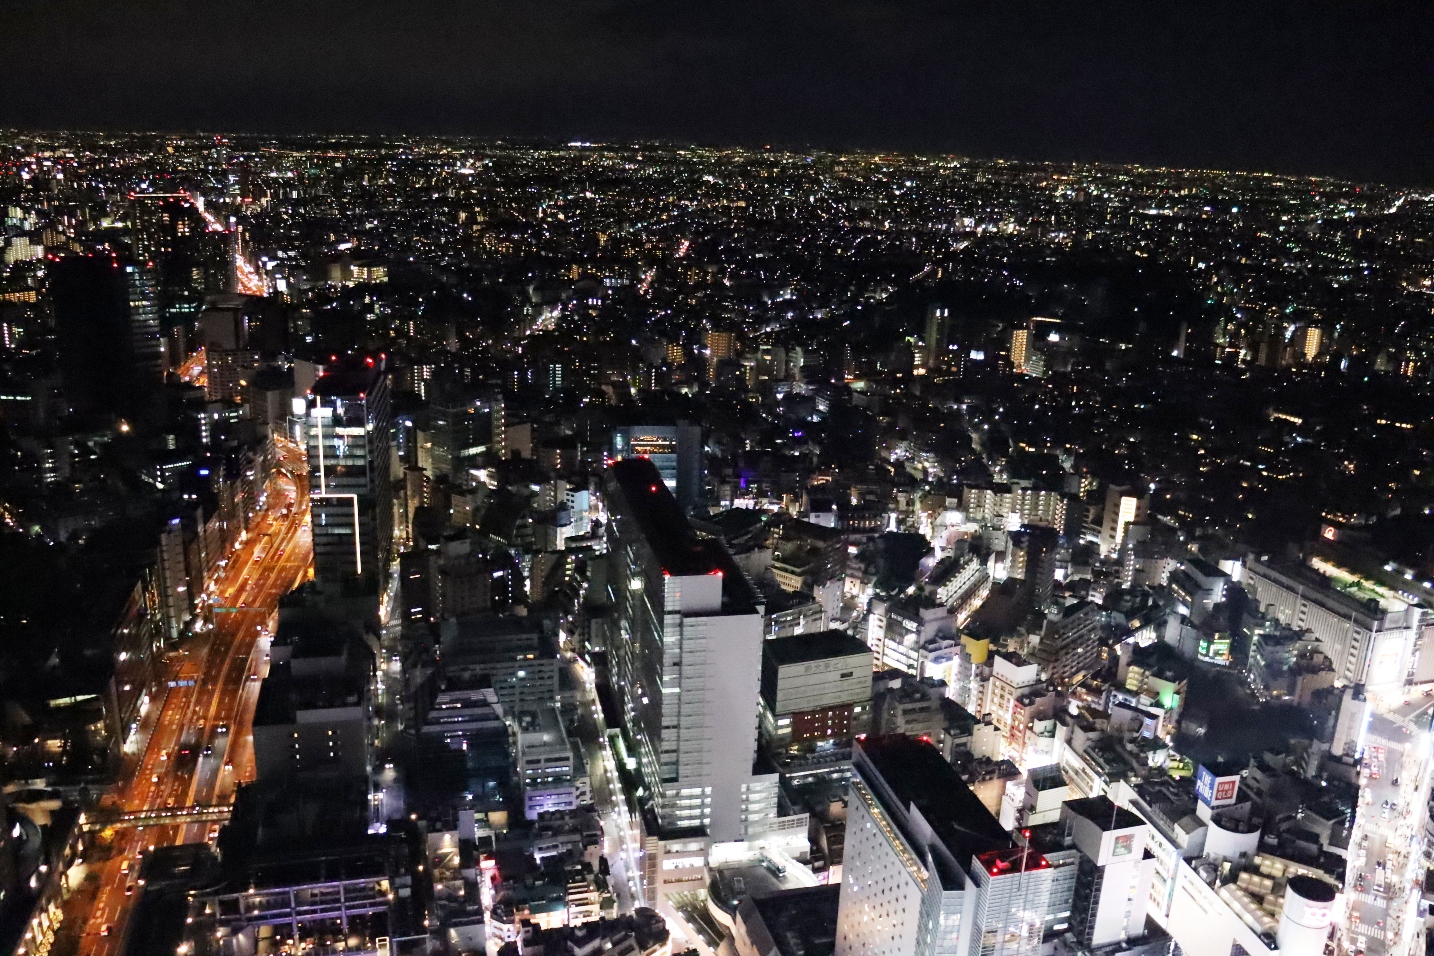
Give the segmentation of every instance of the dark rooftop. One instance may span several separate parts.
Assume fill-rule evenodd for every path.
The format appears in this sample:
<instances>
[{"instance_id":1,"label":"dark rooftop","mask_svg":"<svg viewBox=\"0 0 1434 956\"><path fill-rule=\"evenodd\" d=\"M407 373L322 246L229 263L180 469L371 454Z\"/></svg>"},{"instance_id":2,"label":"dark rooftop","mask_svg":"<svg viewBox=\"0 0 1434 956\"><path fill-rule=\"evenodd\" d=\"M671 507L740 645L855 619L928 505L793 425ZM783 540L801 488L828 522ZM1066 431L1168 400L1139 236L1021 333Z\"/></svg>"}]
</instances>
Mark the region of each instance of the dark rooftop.
<instances>
[{"instance_id":1,"label":"dark rooftop","mask_svg":"<svg viewBox=\"0 0 1434 956\"><path fill-rule=\"evenodd\" d=\"M828 956L835 952L836 921L841 887L837 884L788 890L752 899L750 904L757 912L772 938L778 956Z\"/></svg>"},{"instance_id":2,"label":"dark rooftop","mask_svg":"<svg viewBox=\"0 0 1434 956\"><path fill-rule=\"evenodd\" d=\"M962 780L955 770L931 744L903 735L867 737L858 744L859 761L864 760L881 778L905 811L914 806L958 862L964 866L974 855L1011 850L1014 845L1009 834Z\"/></svg>"},{"instance_id":3,"label":"dark rooftop","mask_svg":"<svg viewBox=\"0 0 1434 956\"><path fill-rule=\"evenodd\" d=\"M370 358L366 359L354 356L346 356L326 366L323 373L315 382L312 390L315 395L348 397L362 395L374 389L384 373L379 363Z\"/></svg>"},{"instance_id":4,"label":"dark rooftop","mask_svg":"<svg viewBox=\"0 0 1434 956\"><path fill-rule=\"evenodd\" d=\"M754 607L757 603L756 594L719 540L699 537L650 459L638 457L619 460L609 470L627 504L624 514L635 522L660 563L665 574L677 576L720 575L723 579L723 610Z\"/></svg>"},{"instance_id":5,"label":"dark rooftop","mask_svg":"<svg viewBox=\"0 0 1434 956\"><path fill-rule=\"evenodd\" d=\"M1146 823L1141 817L1127 809L1116 805L1105 795L1095 797L1069 800L1065 802L1064 807L1098 826L1104 831L1127 829L1142 826Z\"/></svg>"},{"instance_id":6,"label":"dark rooftop","mask_svg":"<svg viewBox=\"0 0 1434 956\"><path fill-rule=\"evenodd\" d=\"M871 652L867 644L843 630L833 629L823 631L792 635L764 641L763 650L777 665L788 665L848 656Z\"/></svg>"},{"instance_id":7,"label":"dark rooftop","mask_svg":"<svg viewBox=\"0 0 1434 956\"><path fill-rule=\"evenodd\" d=\"M1185 558L1183 563L1190 569L1206 578L1212 578L1222 576L1226 576L1218 567L1201 558L1192 556Z\"/></svg>"}]
</instances>

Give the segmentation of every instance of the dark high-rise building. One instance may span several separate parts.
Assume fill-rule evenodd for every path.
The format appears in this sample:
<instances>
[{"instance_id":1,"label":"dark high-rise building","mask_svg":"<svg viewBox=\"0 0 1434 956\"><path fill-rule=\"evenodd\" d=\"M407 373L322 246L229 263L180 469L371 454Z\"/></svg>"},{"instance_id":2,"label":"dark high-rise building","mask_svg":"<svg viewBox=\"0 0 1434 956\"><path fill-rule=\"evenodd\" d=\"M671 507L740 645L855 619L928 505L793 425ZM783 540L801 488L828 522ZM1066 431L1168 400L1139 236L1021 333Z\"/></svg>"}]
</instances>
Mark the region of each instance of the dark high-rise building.
<instances>
[{"instance_id":1,"label":"dark high-rise building","mask_svg":"<svg viewBox=\"0 0 1434 956\"><path fill-rule=\"evenodd\" d=\"M501 395L474 396L462 394L457 388L437 389L427 415L426 427L421 430L417 455L418 463L432 478L447 477L461 485L471 484L468 473L488 451L503 452L505 433L504 405Z\"/></svg>"},{"instance_id":2,"label":"dark high-rise building","mask_svg":"<svg viewBox=\"0 0 1434 956\"><path fill-rule=\"evenodd\" d=\"M154 270L146 265L127 263L122 266L125 279L130 337L136 372L143 384L156 385L163 381L166 370L160 315L160 303Z\"/></svg>"},{"instance_id":3,"label":"dark high-rise building","mask_svg":"<svg viewBox=\"0 0 1434 956\"><path fill-rule=\"evenodd\" d=\"M160 312L165 327L188 326L202 306L205 295L224 292L233 288L230 233L210 229L192 197L186 193L155 193L130 195L130 212L134 253L139 262L152 264L155 270Z\"/></svg>"},{"instance_id":4,"label":"dark high-rise building","mask_svg":"<svg viewBox=\"0 0 1434 956\"><path fill-rule=\"evenodd\" d=\"M950 313L947 307L937 304L928 306L925 337L926 353L926 368L937 369L947 367L950 344Z\"/></svg>"},{"instance_id":5,"label":"dark high-rise building","mask_svg":"<svg viewBox=\"0 0 1434 956\"><path fill-rule=\"evenodd\" d=\"M161 383L163 372L162 353L152 274L142 267L109 257L75 256L57 261L49 270L49 289L53 305L62 380L68 404L75 412L131 414L142 407L145 396Z\"/></svg>"},{"instance_id":6,"label":"dark high-rise building","mask_svg":"<svg viewBox=\"0 0 1434 956\"><path fill-rule=\"evenodd\" d=\"M649 459L657 469L664 483L684 509L691 509L701 501L703 481L703 448L701 427L690 424L623 426L614 430L612 441L612 456L617 459L636 457Z\"/></svg>"},{"instance_id":7,"label":"dark high-rise building","mask_svg":"<svg viewBox=\"0 0 1434 956\"><path fill-rule=\"evenodd\" d=\"M134 194L130 196L131 222L135 254L143 260L158 261L173 254L192 229L204 226L187 193L181 193Z\"/></svg>"},{"instance_id":8,"label":"dark high-rise building","mask_svg":"<svg viewBox=\"0 0 1434 956\"><path fill-rule=\"evenodd\" d=\"M284 303L277 298L232 294L206 296L204 307L197 320L197 340L208 350L251 350L270 357L289 348L289 318Z\"/></svg>"},{"instance_id":9,"label":"dark high-rise building","mask_svg":"<svg viewBox=\"0 0 1434 956\"><path fill-rule=\"evenodd\" d=\"M336 584L355 579L381 580L392 553L392 500L390 466L390 388L387 372L373 359L348 359L328 367L312 387L306 420L310 499L316 580L323 584Z\"/></svg>"}]
</instances>

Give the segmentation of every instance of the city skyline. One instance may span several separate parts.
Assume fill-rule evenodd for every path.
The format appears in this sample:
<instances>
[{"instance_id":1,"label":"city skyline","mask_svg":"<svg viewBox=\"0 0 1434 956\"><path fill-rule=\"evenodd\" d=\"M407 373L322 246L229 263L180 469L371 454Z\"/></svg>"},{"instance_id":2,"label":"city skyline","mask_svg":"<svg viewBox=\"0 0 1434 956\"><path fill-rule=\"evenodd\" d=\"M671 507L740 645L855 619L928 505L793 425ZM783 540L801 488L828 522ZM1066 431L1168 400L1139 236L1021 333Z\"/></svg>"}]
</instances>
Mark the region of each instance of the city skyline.
<instances>
[{"instance_id":1,"label":"city skyline","mask_svg":"<svg viewBox=\"0 0 1434 956\"><path fill-rule=\"evenodd\" d=\"M1423 956L1434 926L1424 891L1434 871L1434 191L1326 178L1185 168L622 142L540 145L471 138L0 131L0 951L46 956Z\"/></svg>"},{"instance_id":2,"label":"city skyline","mask_svg":"<svg viewBox=\"0 0 1434 956\"><path fill-rule=\"evenodd\" d=\"M1287 8L1189 1L1157 5L1065 4L1036 0L994 8L849 0L836 4L723 2L698 9L629 2L496 3L464 9L421 3L397 18L386 4L315 1L285 11L284 30L262 27L273 13L256 2L190 10L178 21L160 4L122 8L26 1L8 5L0 52L28 67L16 74L0 107L0 126L364 132L610 140L650 139L723 145L916 150L1025 160L1098 161L1311 174L1429 186L1430 129L1421 112L1434 84L1422 54L1432 40L1428 12L1403 2L1351 11L1330 3Z\"/></svg>"}]
</instances>

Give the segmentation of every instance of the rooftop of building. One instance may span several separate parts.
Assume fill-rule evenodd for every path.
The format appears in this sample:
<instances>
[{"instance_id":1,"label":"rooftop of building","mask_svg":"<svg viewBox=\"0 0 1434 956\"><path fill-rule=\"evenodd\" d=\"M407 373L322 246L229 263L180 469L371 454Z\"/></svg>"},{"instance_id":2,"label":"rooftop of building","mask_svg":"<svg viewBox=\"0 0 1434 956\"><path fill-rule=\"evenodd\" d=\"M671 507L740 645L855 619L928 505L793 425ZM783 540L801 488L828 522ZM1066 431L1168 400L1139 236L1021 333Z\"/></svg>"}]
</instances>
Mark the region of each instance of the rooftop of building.
<instances>
[{"instance_id":1,"label":"rooftop of building","mask_svg":"<svg viewBox=\"0 0 1434 956\"><path fill-rule=\"evenodd\" d=\"M1061 620L1067 620L1092 609L1099 611L1099 606L1088 600L1080 599L1064 606L1059 612L1059 616Z\"/></svg>"},{"instance_id":2,"label":"rooftop of building","mask_svg":"<svg viewBox=\"0 0 1434 956\"><path fill-rule=\"evenodd\" d=\"M871 736L858 744L859 760L874 769L904 811L917 810L936 836L963 867L974 856L985 853L1010 851L1013 846L1012 838L933 745L904 735Z\"/></svg>"},{"instance_id":3,"label":"rooftop of building","mask_svg":"<svg viewBox=\"0 0 1434 956\"><path fill-rule=\"evenodd\" d=\"M541 735L554 741L562 739L562 723L556 709L552 707L518 710L514 716L520 733L524 735Z\"/></svg>"},{"instance_id":4,"label":"rooftop of building","mask_svg":"<svg viewBox=\"0 0 1434 956\"><path fill-rule=\"evenodd\" d=\"M787 890L802 888L810 885L810 874L804 882L797 870L774 869L767 866L762 858L748 859L715 865L709 869L708 894L714 904L730 915L734 915L743 900L752 897L764 897Z\"/></svg>"},{"instance_id":5,"label":"rooftop of building","mask_svg":"<svg viewBox=\"0 0 1434 956\"><path fill-rule=\"evenodd\" d=\"M1015 651L1003 650L993 651L991 656L1000 658L1014 667L1021 668L1036 666L1035 662L1031 661Z\"/></svg>"},{"instance_id":6,"label":"rooftop of building","mask_svg":"<svg viewBox=\"0 0 1434 956\"><path fill-rule=\"evenodd\" d=\"M739 613L757 606L757 595L729 553L716 538L700 538L650 459L640 457L623 459L612 464L609 470L627 504L626 515L635 521L666 575L675 576L717 575L723 578L723 611Z\"/></svg>"},{"instance_id":7,"label":"rooftop of building","mask_svg":"<svg viewBox=\"0 0 1434 956\"><path fill-rule=\"evenodd\" d=\"M255 727L294 724L300 712L358 707L365 703L368 686L367 674L354 668L339 672L324 672L308 674L296 674L291 662L275 660L262 683L253 719Z\"/></svg>"},{"instance_id":8,"label":"rooftop of building","mask_svg":"<svg viewBox=\"0 0 1434 956\"><path fill-rule=\"evenodd\" d=\"M362 629L356 622L331 620L315 616L281 615L272 644L274 648L290 647L289 656L294 659L342 656L352 640L362 640Z\"/></svg>"},{"instance_id":9,"label":"rooftop of building","mask_svg":"<svg viewBox=\"0 0 1434 956\"><path fill-rule=\"evenodd\" d=\"M1247 563L1247 573L1275 580L1282 585L1309 588L1308 594L1301 589L1303 595L1334 604L1344 609L1377 617L1384 612L1398 612L1407 609L1411 602L1372 581L1322 559L1312 559L1312 566L1295 562L1271 560L1252 556Z\"/></svg>"},{"instance_id":10,"label":"rooftop of building","mask_svg":"<svg viewBox=\"0 0 1434 956\"><path fill-rule=\"evenodd\" d=\"M980 562L977 556L968 552L948 555L931 567L925 579L928 584L938 584L962 571L969 565Z\"/></svg>"},{"instance_id":11,"label":"rooftop of building","mask_svg":"<svg viewBox=\"0 0 1434 956\"><path fill-rule=\"evenodd\" d=\"M1173 837L1178 830L1191 831L1190 827L1206 825L1195 814L1196 802L1194 779L1161 778L1156 780L1147 780L1135 786L1137 796L1153 814L1153 818L1146 819L1168 838Z\"/></svg>"},{"instance_id":12,"label":"rooftop of building","mask_svg":"<svg viewBox=\"0 0 1434 956\"><path fill-rule=\"evenodd\" d=\"M323 374L314 381L313 393L317 396L348 398L355 398L374 390L384 376L383 363L370 355L336 355L324 364Z\"/></svg>"},{"instance_id":13,"label":"rooftop of building","mask_svg":"<svg viewBox=\"0 0 1434 956\"><path fill-rule=\"evenodd\" d=\"M527 648L541 659L549 658L557 652L553 641L542 633L542 624L536 617L498 614L478 614L442 621L439 630L440 641L445 659L452 660L488 657L509 652L516 648Z\"/></svg>"},{"instance_id":14,"label":"rooftop of building","mask_svg":"<svg viewBox=\"0 0 1434 956\"><path fill-rule=\"evenodd\" d=\"M225 876L230 885L248 889L383 876L407 858L407 852L395 846L393 838L370 834L370 804L367 779L357 775L313 781L259 781L239 789L230 822L222 829L218 843Z\"/></svg>"},{"instance_id":15,"label":"rooftop of building","mask_svg":"<svg viewBox=\"0 0 1434 956\"><path fill-rule=\"evenodd\" d=\"M1097 825L1103 831L1123 830L1143 826L1146 822L1135 813L1112 802L1106 795L1069 800L1062 806L1071 812Z\"/></svg>"},{"instance_id":16,"label":"rooftop of building","mask_svg":"<svg viewBox=\"0 0 1434 956\"><path fill-rule=\"evenodd\" d=\"M974 728L978 721L976 717L959 704L955 699L948 697L942 697L939 702L947 730L959 734L969 735L974 732Z\"/></svg>"},{"instance_id":17,"label":"rooftop of building","mask_svg":"<svg viewBox=\"0 0 1434 956\"><path fill-rule=\"evenodd\" d=\"M709 517L698 523L702 530L715 536L720 537L730 545L747 542L763 535L766 529L766 513L754 509L735 508L727 509Z\"/></svg>"},{"instance_id":18,"label":"rooftop of building","mask_svg":"<svg viewBox=\"0 0 1434 956\"><path fill-rule=\"evenodd\" d=\"M347 355L338 357L325 364L323 373L315 382L312 389L313 395L325 397L359 397L373 390L381 381L384 373L382 362L374 358Z\"/></svg>"},{"instance_id":19,"label":"rooftop of building","mask_svg":"<svg viewBox=\"0 0 1434 956\"><path fill-rule=\"evenodd\" d=\"M1151 676L1174 683L1188 680L1192 667L1191 663L1180 655L1174 647L1161 641L1157 641L1145 646L1137 646L1131 653L1130 664L1140 668Z\"/></svg>"},{"instance_id":20,"label":"rooftop of building","mask_svg":"<svg viewBox=\"0 0 1434 956\"><path fill-rule=\"evenodd\" d=\"M1185 567L1204 578L1229 577L1216 566L1201 558L1192 556L1182 560Z\"/></svg>"},{"instance_id":21,"label":"rooftop of building","mask_svg":"<svg viewBox=\"0 0 1434 956\"><path fill-rule=\"evenodd\" d=\"M780 666L826 660L871 653L867 644L843 630L830 629L821 631L775 638L764 642L762 651Z\"/></svg>"},{"instance_id":22,"label":"rooftop of building","mask_svg":"<svg viewBox=\"0 0 1434 956\"><path fill-rule=\"evenodd\" d=\"M1068 785L1060 765L1055 764L1033 768L1028 771L1028 786L1038 791L1057 789Z\"/></svg>"},{"instance_id":23,"label":"rooftop of building","mask_svg":"<svg viewBox=\"0 0 1434 956\"><path fill-rule=\"evenodd\" d=\"M758 588L761 592L765 602L766 614L770 616L807 608L817 604L814 594L806 591L787 591L769 580L765 582L758 581Z\"/></svg>"},{"instance_id":24,"label":"rooftop of building","mask_svg":"<svg viewBox=\"0 0 1434 956\"><path fill-rule=\"evenodd\" d=\"M1050 855L1062 851L1076 852L1073 841L1070 837L1067 827L1060 821L1034 825L1024 828L1022 833L1027 845L1033 850L1043 855Z\"/></svg>"},{"instance_id":25,"label":"rooftop of building","mask_svg":"<svg viewBox=\"0 0 1434 956\"><path fill-rule=\"evenodd\" d=\"M786 890L750 900L746 905L757 913L770 936L773 947L778 956L831 956L835 951L837 917L841 884L814 887Z\"/></svg>"},{"instance_id":26,"label":"rooftop of building","mask_svg":"<svg viewBox=\"0 0 1434 956\"><path fill-rule=\"evenodd\" d=\"M667 941L669 934L662 916L650 908L638 907L633 913L601 918L580 924L545 928L535 923L527 923L522 928L521 944L516 940L505 943L498 951L505 956L510 952L576 953L581 952L599 952L608 948L608 941L617 941L630 936L639 952L655 951ZM822 956L818 952L809 956Z\"/></svg>"},{"instance_id":27,"label":"rooftop of building","mask_svg":"<svg viewBox=\"0 0 1434 956\"><path fill-rule=\"evenodd\" d=\"M841 530L801 519L792 519L783 523L781 530L781 537L785 539L792 539L803 540L822 545L829 545L840 542L844 536Z\"/></svg>"}]
</instances>

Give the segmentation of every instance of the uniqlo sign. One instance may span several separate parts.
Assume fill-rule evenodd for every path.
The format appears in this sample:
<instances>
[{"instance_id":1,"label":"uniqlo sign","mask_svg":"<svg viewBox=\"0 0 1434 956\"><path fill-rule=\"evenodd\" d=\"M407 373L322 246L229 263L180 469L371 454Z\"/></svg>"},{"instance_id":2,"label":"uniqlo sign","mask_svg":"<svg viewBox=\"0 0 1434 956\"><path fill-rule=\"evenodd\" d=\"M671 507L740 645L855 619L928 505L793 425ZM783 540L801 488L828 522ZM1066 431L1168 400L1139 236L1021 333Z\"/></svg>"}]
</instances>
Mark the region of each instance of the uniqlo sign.
<instances>
[{"instance_id":1,"label":"uniqlo sign","mask_svg":"<svg viewBox=\"0 0 1434 956\"><path fill-rule=\"evenodd\" d=\"M1228 805L1236 802L1240 776L1232 775L1217 777L1203 765L1197 768L1196 789L1198 798L1207 806L1214 808Z\"/></svg>"}]
</instances>

